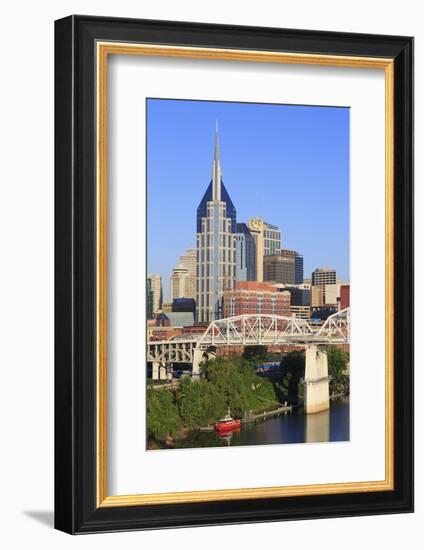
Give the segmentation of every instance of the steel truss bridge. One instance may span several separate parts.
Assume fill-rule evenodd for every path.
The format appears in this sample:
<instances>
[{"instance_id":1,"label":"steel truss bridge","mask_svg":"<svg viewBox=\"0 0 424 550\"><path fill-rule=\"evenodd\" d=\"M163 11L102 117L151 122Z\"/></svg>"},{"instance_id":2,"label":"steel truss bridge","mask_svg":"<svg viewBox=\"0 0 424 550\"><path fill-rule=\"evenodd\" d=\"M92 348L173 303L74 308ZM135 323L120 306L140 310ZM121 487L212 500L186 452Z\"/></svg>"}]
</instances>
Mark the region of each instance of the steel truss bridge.
<instances>
[{"instance_id":1,"label":"steel truss bridge","mask_svg":"<svg viewBox=\"0 0 424 550\"><path fill-rule=\"evenodd\" d=\"M156 364L164 365L174 363L191 363L194 370L202 360L214 355L215 347L226 346L272 346L291 345L307 347L313 345L350 344L350 308L346 308L330 316L322 325L318 326L306 320L293 317L286 317L273 315L249 314L212 321L203 334L190 337L175 337L169 340L147 342L147 361Z\"/></svg>"},{"instance_id":2,"label":"steel truss bridge","mask_svg":"<svg viewBox=\"0 0 424 550\"><path fill-rule=\"evenodd\" d=\"M322 326L318 327L303 319L270 315L244 315L222 319L211 322L204 334L197 340L200 346L240 345L244 346L255 345L269 346L287 344L311 344L348 343L349 336L350 309L345 309L329 317Z\"/></svg>"}]
</instances>

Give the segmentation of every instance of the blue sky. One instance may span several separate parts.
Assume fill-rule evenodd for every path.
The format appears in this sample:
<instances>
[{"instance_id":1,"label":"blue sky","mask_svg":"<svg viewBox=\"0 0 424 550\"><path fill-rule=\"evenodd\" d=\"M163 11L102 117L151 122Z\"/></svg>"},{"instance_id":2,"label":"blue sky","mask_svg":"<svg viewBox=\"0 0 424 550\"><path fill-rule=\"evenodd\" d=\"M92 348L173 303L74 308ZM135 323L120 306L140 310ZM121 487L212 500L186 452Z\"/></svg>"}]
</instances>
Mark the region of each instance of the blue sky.
<instances>
[{"instance_id":1,"label":"blue sky","mask_svg":"<svg viewBox=\"0 0 424 550\"><path fill-rule=\"evenodd\" d=\"M148 272L162 274L164 286L164 299L168 299L169 275L186 249L196 245L196 209L211 179L215 125L217 119L219 127L220 153L223 180L237 210L237 222L246 222L249 217L260 217L282 229L282 247L294 249L303 254L305 279L317 267L334 267L340 279L349 280L349 109L345 107L326 107L148 99L147 104L147 126Z\"/></svg>"}]
</instances>

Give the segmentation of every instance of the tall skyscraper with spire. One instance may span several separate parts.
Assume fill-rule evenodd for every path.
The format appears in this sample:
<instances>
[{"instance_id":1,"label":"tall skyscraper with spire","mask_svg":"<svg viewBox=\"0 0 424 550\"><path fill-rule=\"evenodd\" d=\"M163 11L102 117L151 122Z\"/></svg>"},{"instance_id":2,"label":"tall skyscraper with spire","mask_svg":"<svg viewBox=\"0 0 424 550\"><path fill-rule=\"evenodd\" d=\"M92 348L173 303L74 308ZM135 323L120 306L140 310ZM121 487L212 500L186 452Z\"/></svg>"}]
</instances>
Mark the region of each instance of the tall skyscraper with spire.
<instances>
[{"instance_id":1,"label":"tall skyscraper with spire","mask_svg":"<svg viewBox=\"0 0 424 550\"><path fill-rule=\"evenodd\" d=\"M219 153L218 125L216 125L215 136L214 158L211 181L197 209L197 247L196 270L197 285L196 290L197 320L201 322L209 322L221 317L223 292L233 288L236 272L236 210L222 180L222 176Z\"/></svg>"}]
</instances>

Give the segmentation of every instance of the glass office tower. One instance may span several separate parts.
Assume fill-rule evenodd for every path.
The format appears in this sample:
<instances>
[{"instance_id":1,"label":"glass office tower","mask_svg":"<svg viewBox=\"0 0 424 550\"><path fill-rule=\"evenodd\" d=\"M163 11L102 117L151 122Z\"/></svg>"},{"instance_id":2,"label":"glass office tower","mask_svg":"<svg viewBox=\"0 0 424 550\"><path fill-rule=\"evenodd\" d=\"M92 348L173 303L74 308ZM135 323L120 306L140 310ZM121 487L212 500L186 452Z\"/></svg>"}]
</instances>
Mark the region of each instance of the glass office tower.
<instances>
[{"instance_id":1,"label":"glass office tower","mask_svg":"<svg viewBox=\"0 0 424 550\"><path fill-rule=\"evenodd\" d=\"M295 260L295 284L302 284L304 280L304 270L303 255L296 253Z\"/></svg>"},{"instance_id":2,"label":"glass office tower","mask_svg":"<svg viewBox=\"0 0 424 550\"><path fill-rule=\"evenodd\" d=\"M233 288L236 271L236 210L222 180L219 156L218 130L216 127L212 179L197 209L197 246L196 273L197 283L196 288L197 318L198 322L209 322L222 317L222 295L224 291Z\"/></svg>"},{"instance_id":3,"label":"glass office tower","mask_svg":"<svg viewBox=\"0 0 424 550\"><path fill-rule=\"evenodd\" d=\"M256 281L256 248L255 241L249 229L245 223L237 223L236 246L236 281Z\"/></svg>"}]
</instances>

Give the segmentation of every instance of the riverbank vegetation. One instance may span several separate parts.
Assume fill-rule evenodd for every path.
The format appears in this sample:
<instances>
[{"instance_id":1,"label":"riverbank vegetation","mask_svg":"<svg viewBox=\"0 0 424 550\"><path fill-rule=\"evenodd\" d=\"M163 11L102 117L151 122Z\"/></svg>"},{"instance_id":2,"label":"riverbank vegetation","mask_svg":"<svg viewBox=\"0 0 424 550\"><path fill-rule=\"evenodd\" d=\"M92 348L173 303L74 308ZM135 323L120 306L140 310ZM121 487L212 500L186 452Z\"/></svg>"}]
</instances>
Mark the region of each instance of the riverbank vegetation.
<instances>
[{"instance_id":1,"label":"riverbank vegetation","mask_svg":"<svg viewBox=\"0 0 424 550\"><path fill-rule=\"evenodd\" d=\"M334 346L327 346L327 352L328 366L330 378L330 394L336 394L349 395L349 381L350 379L348 371L349 361L349 354L338 347Z\"/></svg>"},{"instance_id":2,"label":"riverbank vegetation","mask_svg":"<svg viewBox=\"0 0 424 550\"><path fill-rule=\"evenodd\" d=\"M184 375L176 388L166 389L155 389L149 385L147 393L147 428L149 441L171 441L177 437L181 438L185 433L214 423L226 414L229 408L234 418L242 418L252 412L271 410L286 402L293 405L301 403L303 399L303 385L301 381L304 376L305 358L303 351L293 351L285 355L279 368L267 376L259 376L254 369L266 359L266 352L258 346L247 350L244 355L225 358L219 357L202 364L202 377L196 380ZM341 394L345 395L349 393L349 377L347 372L349 354L334 346L328 346L327 351L330 380L330 394Z\"/></svg>"},{"instance_id":3,"label":"riverbank vegetation","mask_svg":"<svg viewBox=\"0 0 424 550\"><path fill-rule=\"evenodd\" d=\"M149 386L147 393L147 427L148 437L160 440L164 440L168 438L176 436L180 431L182 427L182 423L175 405L175 400L172 392L164 389L156 390Z\"/></svg>"},{"instance_id":4,"label":"riverbank vegetation","mask_svg":"<svg viewBox=\"0 0 424 550\"><path fill-rule=\"evenodd\" d=\"M288 402L293 405L297 405L303 398L303 386L300 382L304 375L305 363L305 356L304 352L295 350L296 351L289 352L284 358L281 363L281 371L282 385L286 392Z\"/></svg>"},{"instance_id":5,"label":"riverbank vegetation","mask_svg":"<svg viewBox=\"0 0 424 550\"><path fill-rule=\"evenodd\" d=\"M241 418L250 412L262 411L277 407L280 403L278 385L265 378L257 376L250 362L243 358L238 356L229 358L217 358L206 362L203 367L202 378L198 380L194 380L188 376L183 376L176 390L155 389L149 387L147 393L147 423L148 437L160 440L166 440L182 434L184 430L190 430L213 423L226 414L229 408L234 418Z\"/></svg>"}]
</instances>

